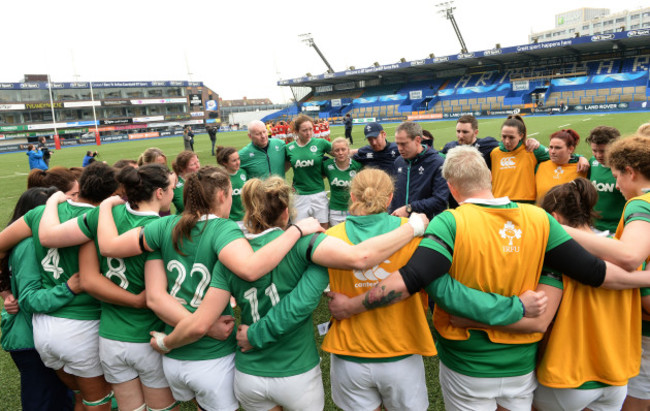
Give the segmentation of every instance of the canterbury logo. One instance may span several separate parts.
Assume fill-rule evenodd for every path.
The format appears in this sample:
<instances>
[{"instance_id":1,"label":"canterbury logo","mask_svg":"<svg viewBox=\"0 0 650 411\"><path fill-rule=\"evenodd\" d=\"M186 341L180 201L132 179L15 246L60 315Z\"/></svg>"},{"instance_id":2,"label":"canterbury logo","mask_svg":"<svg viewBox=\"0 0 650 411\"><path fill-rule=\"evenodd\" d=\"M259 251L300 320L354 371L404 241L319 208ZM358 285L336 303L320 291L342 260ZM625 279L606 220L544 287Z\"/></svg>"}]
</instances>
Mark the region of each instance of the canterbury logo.
<instances>
[{"instance_id":1,"label":"canterbury logo","mask_svg":"<svg viewBox=\"0 0 650 411\"><path fill-rule=\"evenodd\" d=\"M516 158L514 157L505 157L501 159L500 162L501 167L510 168L508 167L513 167L516 165L514 159Z\"/></svg>"},{"instance_id":2,"label":"canterbury logo","mask_svg":"<svg viewBox=\"0 0 650 411\"><path fill-rule=\"evenodd\" d=\"M361 281L370 281L375 282L380 281L388 277L391 274L378 265L366 270L354 270L353 273L356 278ZM370 287L373 285L371 284L356 283L354 287ZM389 264L391 260L386 260L383 264Z\"/></svg>"}]
</instances>

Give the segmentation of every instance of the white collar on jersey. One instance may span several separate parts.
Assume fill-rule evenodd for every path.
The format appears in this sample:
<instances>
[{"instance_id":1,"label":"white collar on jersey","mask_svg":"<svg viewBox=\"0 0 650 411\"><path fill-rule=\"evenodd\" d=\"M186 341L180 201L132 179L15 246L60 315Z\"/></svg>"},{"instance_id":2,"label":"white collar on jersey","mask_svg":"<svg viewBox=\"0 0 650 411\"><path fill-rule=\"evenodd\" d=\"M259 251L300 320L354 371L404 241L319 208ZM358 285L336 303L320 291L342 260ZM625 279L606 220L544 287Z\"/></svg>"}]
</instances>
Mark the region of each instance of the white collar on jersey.
<instances>
[{"instance_id":1,"label":"white collar on jersey","mask_svg":"<svg viewBox=\"0 0 650 411\"><path fill-rule=\"evenodd\" d=\"M279 227L272 227L260 233L254 234L246 231L245 234L246 239L250 240L265 235L270 232L278 230L282 231L283 230Z\"/></svg>"},{"instance_id":2,"label":"white collar on jersey","mask_svg":"<svg viewBox=\"0 0 650 411\"><path fill-rule=\"evenodd\" d=\"M349 159L349 161L347 167L345 169L341 169L335 161L333 163L338 170L343 172L349 170L349 169L351 165L352 159Z\"/></svg>"},{"instance_id":3,"label":"white collar on jersey","mask_svg":"<svg viewBox=\"0 0 650 411\"><path fill-rule=\"evenodd\" d=\"M95 208L95 206L91 204L79 202L76 202L70 199L67 200L67 201L70 205L78 207Z\"/></svg>"},{"instance_id":4,"label":"white collar on jersey","mask_svg":"<svg viewBox=\"0 0 650 411\"><path fill-rule=\"evenodd\" d=\"M206 214L208 215L203 215L197 220L200 221L205 221L213 219L216 219L221 218L216 215L212 214Z\"/></svg>"},{"instance_id":5,"label":"white collar on jersey","mask_svg":"<svg viewBox=\"0 0 650 411\"><path fill-rule=\"evenodd\" d=\"M133 210L129 203L128 202L124 205L129 213L138 216L159 216L159 213L157 213L153 211L141 211Z\"/></svg>"},{"instance_id":6,"label":"white collar on jersey","mask_svg":"<svg viewBox=\"0 0 650 411\"><path fill-rule=\"evenodd\" d=\"M460 203L461 204L469 203L474 204L478 204L496 206L506 205L510 203L510 199L507 196L505 197L496 198L492 199L470 198Z\"/></svg>"}]
</instances>

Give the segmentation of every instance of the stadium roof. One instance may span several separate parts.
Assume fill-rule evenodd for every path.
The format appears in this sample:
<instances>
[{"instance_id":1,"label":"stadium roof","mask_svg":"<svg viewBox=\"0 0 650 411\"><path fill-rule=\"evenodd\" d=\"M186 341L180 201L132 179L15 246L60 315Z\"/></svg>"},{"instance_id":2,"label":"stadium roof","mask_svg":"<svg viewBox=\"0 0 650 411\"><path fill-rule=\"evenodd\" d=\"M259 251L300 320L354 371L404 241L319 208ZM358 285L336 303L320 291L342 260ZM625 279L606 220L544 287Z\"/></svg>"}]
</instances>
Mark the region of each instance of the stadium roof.
<instances>
[{"instance_id":1,"label":"stadium roof","mask_svg":"<svg viewBox=\"0 0 650 411\"><path fill-rule=\"evenodd\" d=\"M313 87L343 83L353 81L377 79L380 75L385 81L397 80L405 80L421 76L434 75L436 72L480 66L509 65L534 59L555 58L569 56L609 53L648 46L650 42L650 29L646 28L614 33L602 34L521 45L440 57L394 63L332 73L325 73L317 75L284 80L280 80L277 84L281 86L292 86Z\"/></svg>"}]
</instances>

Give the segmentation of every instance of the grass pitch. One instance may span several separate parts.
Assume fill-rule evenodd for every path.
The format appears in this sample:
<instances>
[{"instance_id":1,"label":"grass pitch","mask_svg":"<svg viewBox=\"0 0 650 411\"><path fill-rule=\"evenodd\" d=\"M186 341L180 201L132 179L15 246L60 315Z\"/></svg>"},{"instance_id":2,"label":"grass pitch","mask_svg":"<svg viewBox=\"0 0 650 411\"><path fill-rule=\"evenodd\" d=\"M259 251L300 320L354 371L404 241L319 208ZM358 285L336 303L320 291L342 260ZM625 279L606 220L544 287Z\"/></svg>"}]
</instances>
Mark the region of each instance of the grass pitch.
<instances>
[{"instance_id":1,"label":"grass pitch","mask_svg":"<svg viewBox=\"0 0 650 411\"><path fill-rule=\"evenodd\" d=\"M583 115L561 115L533 117L525 118L529 136L537 139L544 145L548 144L550 134L561 129L570 128L576 130L582 138L576 152L588 157L592 156L590 150L584 140L591 129L597 126L606 125L618 128L623 136L634 133L640 124L650 121L650 112L639 113L606 113ZM81 166L82 159L87 150L98 150L100 154L98 160L111 164L121 159L136 159L146 148L154 146L160 148L167 154L170 166L176 154L183 149L182 136L174 137L113 143L100 146L83 146L69 147L54 152L50 164L52 166L60 165L68 167ZM0 154L0 223L4 226L10 217L15 203L26 187L26 182L29 171L27 157L23 151L19 153ZM19 374L8 354L0 350L0 410L20 410ZM438 381L438 358L425 358L425 368L427 376L430 404L430 409L436 410L444 409ZM421 123L424 129L431 131L435 138L434 148L440 149L446 143L455 139L455 120ZM211 153L210 141L206 133L195 136L195 148L202 165L217 163ZM245 131L218 133L217 138L218 145L231 146L241 148L249 142ZM479 120L479 137L492 136L499 140L500 127L504 118L487 118ZM336 409L331 400L329 386L329 357L325 352L322 356L323 379L326 393L325 409L330 410ZM324 299L314 314L314 324L329 321L329 313ZM355 125L353 129L354 143L352 147L357 148L365 144L362 125ZM393 141L398 123L384 124L389 141ZM344 136L343 127L336 126L331 128L331 138ZM183 410L196 409L190 402L182 405ZM288 179L292 179L292 173L288 172ZM322 337L317 336L318 341L322 343Z\"/></svg>"}]
</instances>

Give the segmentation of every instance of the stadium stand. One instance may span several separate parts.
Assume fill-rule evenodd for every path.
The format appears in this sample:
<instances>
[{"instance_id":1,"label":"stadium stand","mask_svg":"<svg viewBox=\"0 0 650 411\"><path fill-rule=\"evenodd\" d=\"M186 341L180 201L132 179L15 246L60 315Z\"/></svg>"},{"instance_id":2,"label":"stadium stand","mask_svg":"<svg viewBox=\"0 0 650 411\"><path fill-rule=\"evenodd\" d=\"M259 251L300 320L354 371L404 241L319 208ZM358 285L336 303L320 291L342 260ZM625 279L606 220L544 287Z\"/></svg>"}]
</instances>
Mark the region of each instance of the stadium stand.
<instances>
[{"instance_id":1,"label":"stadium stand","mask_svg":"<svg viewBox=\"0 0 650 411\"><path fill-rule=\"evenodd\" d=\"M545 43L525 45L445 57L406 62L297 79L280 81L279 85L310 87L314 92L299 102L296 112L307 111L302 105L311 103L310 114L335 121L346 114L356 118L373 118L379 120L398 120L417 115L425 119L456 117L465 113L480 115L501 115L517 110L524 113L580 110L593 105L603 105L602 109L640 109L637 105L648 100L648 74L650 70L650 49L647 45L648 32L633 31L614 33L605 37L591 36ZM288 116L285 110L269 116L264 120Z\"/></svg>"}]
</instances>

